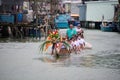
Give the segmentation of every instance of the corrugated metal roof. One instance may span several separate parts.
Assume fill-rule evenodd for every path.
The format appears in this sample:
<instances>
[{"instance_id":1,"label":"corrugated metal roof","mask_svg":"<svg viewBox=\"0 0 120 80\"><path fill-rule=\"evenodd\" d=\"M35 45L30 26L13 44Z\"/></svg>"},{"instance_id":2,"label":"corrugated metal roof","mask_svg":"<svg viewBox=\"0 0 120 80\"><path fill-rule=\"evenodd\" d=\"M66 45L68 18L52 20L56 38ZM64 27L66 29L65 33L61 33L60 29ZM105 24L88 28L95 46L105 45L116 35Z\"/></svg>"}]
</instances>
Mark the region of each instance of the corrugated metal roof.
<instances>
[{"instance_id":1,"label":"corrugated metal roof","mask_svg":"<svg viewBox=\"0 0 120 80\"><path fill-rule=\"evenodd\" d=\"M79 0L77 1L63 1L63 3L81 3L83 1Z\"/></svg>"},{"instance_id":2,"label":"corrugated metal roof","mask_svg":"<svg viewBox=\"0 0 120 80\"><path fill-rule=\"evenodd\" d=\"M110 3L115 2L116 3L117 2L118 4L118 0L116 1L117 0L113 1L88 1L84 3L88 4L92 4L105 3Z\"/></svg>"}]
</instances>

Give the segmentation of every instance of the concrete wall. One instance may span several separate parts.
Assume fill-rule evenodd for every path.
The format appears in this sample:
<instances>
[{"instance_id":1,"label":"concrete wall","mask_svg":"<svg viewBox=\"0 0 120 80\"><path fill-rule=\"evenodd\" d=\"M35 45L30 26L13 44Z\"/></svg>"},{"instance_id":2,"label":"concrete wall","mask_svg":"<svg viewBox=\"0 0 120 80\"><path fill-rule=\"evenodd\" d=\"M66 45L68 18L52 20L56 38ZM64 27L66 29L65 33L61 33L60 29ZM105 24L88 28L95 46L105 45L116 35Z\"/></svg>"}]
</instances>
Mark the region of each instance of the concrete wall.
<instances>
[{"instance_id":1,"label":"concrete wall","mask_svg":"<svg viewBox=\"0 0 120 80\"><path fill-rule=\"evenodd\" d=\"M72 3L71 6L71 13L74 14L79 14L79 10L78 5L80 3Z\"/></svg>"},{"instance_id":2,"label":"concrete wall","mask_svg":"<svg viewBox=\"0 0 120 80\"><path fill-rule=\"evenodd\" d=\"M84 4L82 4L78 6L79 8L79 20L81 21L85 21L86 19L86 5Z\"/></svg>"}]
</instances>

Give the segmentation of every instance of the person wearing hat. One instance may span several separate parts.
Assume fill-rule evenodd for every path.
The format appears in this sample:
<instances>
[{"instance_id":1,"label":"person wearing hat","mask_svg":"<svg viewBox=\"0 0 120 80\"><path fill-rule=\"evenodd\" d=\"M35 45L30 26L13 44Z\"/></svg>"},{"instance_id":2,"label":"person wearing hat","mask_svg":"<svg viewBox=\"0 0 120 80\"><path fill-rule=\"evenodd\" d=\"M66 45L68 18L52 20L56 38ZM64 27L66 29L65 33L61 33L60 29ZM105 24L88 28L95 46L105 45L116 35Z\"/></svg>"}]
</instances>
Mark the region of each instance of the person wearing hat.
<instances>
[{"instance_id":1,"label":"person wearing hat","mask_svg":"<svg viewBox=\"0 0 120 80\"><path fill-rule=\"evenodd\" d=\"M83 33L83 29L82 31L81 26L82 25L78 24L76 29L77 33L78 34L79 34Z\"/></svg>"},{"instance_id":2,"label":"person wearing hat","mask_svg":"<svg viewBox=\"0 0 120 80\"><path fill-rule=\"evenodd\" d=\"M80 37L84 38L83 34L84 32L81 28L80 24L78 24L76 29L77 33L77 35L82 36Z\"/></svg>"}]
</instances>

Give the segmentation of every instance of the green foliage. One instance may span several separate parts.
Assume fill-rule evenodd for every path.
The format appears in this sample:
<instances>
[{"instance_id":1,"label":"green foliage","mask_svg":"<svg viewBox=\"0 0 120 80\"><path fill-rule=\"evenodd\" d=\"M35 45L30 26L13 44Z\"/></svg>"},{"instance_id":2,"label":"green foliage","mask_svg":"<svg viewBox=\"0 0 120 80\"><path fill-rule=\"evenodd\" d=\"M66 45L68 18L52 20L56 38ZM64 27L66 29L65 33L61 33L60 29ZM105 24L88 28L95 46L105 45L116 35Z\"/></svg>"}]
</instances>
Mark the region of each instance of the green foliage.
<instances>
[{"instance_id":1,"label":"green foliage","mask_svg":"<svg viewBox=\"0 0 120 80\"><path fill-rule=\"evenodd\" d=\"M47 41L43 42L40 46L40 51L43 51L46 44L48 43L52 43L52 41Z\"/></svg>"},{"instance_id":2,"label":"green foliage","mask_svg":"<svg viewBox=\"0 0 120 80\"><path fill-rule=\"evenodd\" d=\"M70 48L69 42L68 44L66 41L63 41L64 46L68 49Z\"/></svg>"},{"instance_id":3,"label":"green foliage","mask_svg":"<svg viewBox=\"0 0 120 80\"><path fill-rule=\"evenodd\" d=\"M57 39L59 36L59 34L52 34L48 35L52 38L53 38Z\"/></svg>"}]
</instances>

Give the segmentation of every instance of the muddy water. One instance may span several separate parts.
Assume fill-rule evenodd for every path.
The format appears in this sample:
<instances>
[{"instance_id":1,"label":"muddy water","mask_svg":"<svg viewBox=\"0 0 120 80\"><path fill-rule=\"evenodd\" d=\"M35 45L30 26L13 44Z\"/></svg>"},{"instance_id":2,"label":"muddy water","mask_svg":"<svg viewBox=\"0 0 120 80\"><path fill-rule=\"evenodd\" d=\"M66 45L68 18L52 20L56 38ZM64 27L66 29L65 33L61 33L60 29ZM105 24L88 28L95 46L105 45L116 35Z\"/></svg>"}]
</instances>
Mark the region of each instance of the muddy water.
<instances>
[{"instance_id":1,"label":"muddy water","mask_svg":"<svg viewBox=\"0 0 120 80\"><path fill-rule=\"evenodd\" d=\"M72 66L81 67L98 68L107 68L116 69L120 69L120 41L119 43L120 38L120 34L107 32L103 32L94 30L89 31L85 30L84 36L85 34L85 40L90 43L92 44L93 48L89 50L90 49L86 49L80 52L80 54L77 54L73 53L69 56L61 56L58 58L56 58L52 56L48 53L47 54L46 53L47 57L41 56L38 58L36 59L39 60L46 63L46 62L49 63L53 64L55 66L69 67ZM24 43L23 44L27 42L31 43L32 42L40 42L40 40L30 39L15 39L17 40L11 39L0 39L0 49L12 49L16 49L15 53L17 50L17 49L21 49L21 50L28 47L28 52L30 51L29 49L29 45L19 45L20 43ZM9 42L17 42L13 44L9 44ZM65 32L64 30L63 32ZM49 50L48 52L50 52ZM4 44L5 43L7 44Z\"/></svg>"},{"instance_id":2,"label":"muddy water","mask_svg":"<svg viewBox=\"0 0 120 80\"><path fill-rule=\"evenodd\" d=\"M90 54L86 55L76 54L78 55L74 54L73 54L69 56L62 56L56 59L57 58L53 57L51 58L50 56L44 57L39 58L39 60L40 60L46 63L51 63L55 66L62 67L71 67L71 66L87 68L105 68L116 69L120 69L120 54L109 54L106 55L102 53L101 53L97 55L95 54ZM120 53L120 51L116 51L118 52Z\"/></svg>"},{"instance_id":3,"label":"muddy water","mask_svg":"<svg viewBox=\"0 0 120 80\"><path fill-rule=\"evenodd\" d=\"M113 32L103 32L94 30L88 31L90 30L83 30L85 31L84 36L85 34L85 40L88 42L92 44L93 48L91 50L87 49L80 52L80 54L75 54L73 53L69 56L60 57L59 59L53 58L52 59L48 57L44 57L40 58L41 61L46 62L53 63L53 65L57 66L68 67L72 66L81 67L98 68L105 68L116 69L120 69L120 40L119 42L120 38L120 34ZM64 30L63 32L65 32Z\"/></svg>"},{"instance_id":4,"label":"muddy water","mask_svg":"<svg viewBox=\"0 0 120 80\"><path fill-rule=\"evenodd\" d=\"M0 39L0 80L46 80L92 80L120 80L120 34L119 34L112 32L103 32L96 30L85 30L85 40L90 43L92 44L93 48L91 49L86 49L82 51L78 54L73 53L69 56L62 56L59 58L54 58L56 57L50 55L50 50L47 51L49 52L44 52L47 54L41 54L39 51L39 46L42 41L30 40L12 40L6 39L4 40Z\"/></svg>"}]
</instances>

